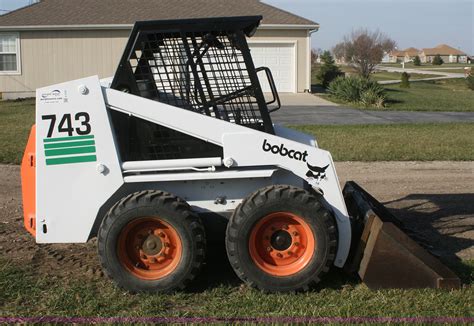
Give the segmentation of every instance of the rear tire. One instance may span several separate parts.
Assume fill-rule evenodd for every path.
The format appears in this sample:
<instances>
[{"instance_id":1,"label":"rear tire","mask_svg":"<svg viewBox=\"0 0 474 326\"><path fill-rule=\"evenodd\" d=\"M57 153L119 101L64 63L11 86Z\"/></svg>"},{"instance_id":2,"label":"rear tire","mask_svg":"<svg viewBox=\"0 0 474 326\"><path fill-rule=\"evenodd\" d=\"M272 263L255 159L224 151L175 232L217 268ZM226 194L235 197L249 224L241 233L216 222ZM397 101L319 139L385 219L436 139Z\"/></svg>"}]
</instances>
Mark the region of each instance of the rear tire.
<instances>
[{"instance_id":1,"label":"rear tire","mask_svg":"<svg viewBox=\"0 0 474 326\"><path fill-rule=\"evenodd\" d=\"M228 257L234 270L239 277L250 286L269 292L305 291L320 281L320 277L329 270L333 263L337 248L337 232L334 219L330 211L325 207L323 198L319 195L314 195L302 189L284 185L278 185L260 189L244 200L236 209L228 224L226 235L226 245Z\"/></svg>"},{"instance_id":2,"label":"rear tire","mask_svg":"<svg viewBox=\"0 0 474 326\"><path fill-rule=\"evenodd\" d=\"M202 224L197 215L192 212L188 204L181 199L168 193L157 191L142 191L129 195L118 202L111 208L102 222L98 236L98 250L101 264L106 275L110 277L118 286L131 292L167 292L184 288L198 273L204 260L205 248L205 236Z\"/></svg>"}]
</instances>

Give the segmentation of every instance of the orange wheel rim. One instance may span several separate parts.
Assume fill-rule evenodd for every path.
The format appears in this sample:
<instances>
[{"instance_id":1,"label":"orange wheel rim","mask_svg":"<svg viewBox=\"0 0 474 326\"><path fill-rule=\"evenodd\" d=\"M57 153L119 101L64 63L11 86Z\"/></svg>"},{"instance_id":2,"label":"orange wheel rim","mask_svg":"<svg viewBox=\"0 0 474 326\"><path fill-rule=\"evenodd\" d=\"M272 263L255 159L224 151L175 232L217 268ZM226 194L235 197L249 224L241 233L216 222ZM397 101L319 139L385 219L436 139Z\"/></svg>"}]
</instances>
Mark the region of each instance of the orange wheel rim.
<instances>
[{"instance_id":1,"label":"orange wheel rim","mask_svg":"<svg viewBox=\"0 0 474 326\"><path fill-rule=\"evenodd\" d=\"M250 255L255 264L262 270L267 273L274 276L287 276L295 274L304 269L308 264L313 256L315 249L315 242L312 229L302 218L294 214L287 212L276 212L268 215L261 219L252 229L249 240L249 247Z\"/></svg>"},{"instance_id":2,"label":"orange wheel rim","mask_svg":"<svg viewBox=\"0 0 474 326\"><path fill-rule=\"evenodd\" d=\"M118 243L118 256L121 263L129 272L140 279L151 280L155 280L163 278L167 276L175 270L182 256L182 242L175 228L168 223L157 217L144 217L135 220L127 224L122 230L119 236Z\"/></svg>"}]
</instances>

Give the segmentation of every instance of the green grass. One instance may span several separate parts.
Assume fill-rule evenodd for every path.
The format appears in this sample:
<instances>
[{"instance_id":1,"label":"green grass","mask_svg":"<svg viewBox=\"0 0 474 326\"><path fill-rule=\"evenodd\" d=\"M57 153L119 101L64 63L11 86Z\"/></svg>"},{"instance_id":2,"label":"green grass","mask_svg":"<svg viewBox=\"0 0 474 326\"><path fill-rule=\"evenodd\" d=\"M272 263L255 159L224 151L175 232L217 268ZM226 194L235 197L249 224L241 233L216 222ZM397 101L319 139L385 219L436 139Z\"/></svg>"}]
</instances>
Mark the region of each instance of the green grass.
<instances>
[{"instance_id":1,"label":"green grass","mask_svg":"<svg viewBox=\"0 0 474 326\"><path fill-rule=\"evenodd\" d=\"M401 77L402 73L394 72L380 71L376 71L378 72L373 73L371 77L373 79L377 81L396 80L401 80ZM411 73L410 76L410 80L422 79L427 78L438 77L441 75L423 74L419 74Z\"/></svg>"},{"instance_id":2,"label":"green grass","mask_svg":"<svg viewBox=\"0 0 474 326\"><path fill-rule=\"evenodd\" d=\"M221 283L208 284L205 278L198 278L195 283L201 282L201 288L173 294L141 294L133 295L119 290L107 280L84 280L80 276L64 278L41 274L26 266L16 266L1 259L0 267L0 315L4 317L9 316L84 316L107 317L115 316L130 317L146 316L163 317L292 317L298 316L325 317L335 316L342 317L356 316L417 317L464 317L473 315L472 299L474 295L474 289L469 285L454 291L429 289L415 290L387 290L371 291L364 285L349 279L339 271L335 271L325 279L317 290L308 293L290 294L265 294L259 291L241 286L239 282L228 284L225 280ZM465 261L457 265L457 272L463 278L464 282L471 283L474 266L474 261ZM234 275L230 273L224 277L235 279Z\"/></svg>"},{"instance_id":3,"label":"green grass","mask_svg":"<svg viewBox=\"0 0 474 326\"><path fill-rule=\"evenodd\" d=\"M440 66L429 64L431 63L422 63L421 66L416 66L412 63L405 63L405 68L429 70L438 68L443 67L452 67L450 68L459 67L474 67L474 64L460 63L445 63ZM380 66L401 68L403 64L399 63L382 63Z\"/></svg>"},{"instance_id":4,"label":"green grass","mask_svg":"<svg viewBox=\"0 0 474 326\"><path fill-rule=\"evenodd\" d=\"M390 85L386 86L389 100L387 105L387 109L392 110L415 111L474 111L474 91L468 89L465 79L461 78L457 79L450 79L433 81L413 82L409 89L401 89L398 84Z\"/></svg>"},{"instance_id":5,"label":"green grass","mask_svg":"<svg viewBox=\"0 0 474 326\"><path fill-rule=\"evenodd\" d=\"M474 123L447 123L445 124L398 124L376 125L317 126L313 125L303 126L295 126L294 128L317 137L319 146L331 152L333 158L337 161L425 161L444 160L467 161L474 160Z\"/></svg>"},{"instance_id":6,"label":"green grass","mask_svg":"<svg viewBox=\"0 0 474 326\"><path fill-rule=\"evenodd\" d=\"M426 161L435 160L474 160L474 124L463 123L455 124L409 124L375 125L313 126L304 126L294 127L309 133L316 134L322 147L332 152L334 159L340 161L360 160L365 161L396 160L422 160ZM0 102L0 163L7 164L20 164L31 125L34 123L34 104L32 100L18 102ZM414 82L410 90L401 90L395 86L393 93L399 95L416 90Z\"/></svg>"},{"instance_id":7,"label":"green grass","mask_svg":"<svg viewBox=\"0 0 474 326\"><path fill-rule=\"evenodd\" d=\"M34 123L35 103L31 98L27 100L19 101L0 101L0 163L7 163L20 164L23 153L31 127Z\"/></svg>"},{"instance_id":8,"label":"green grass","mask_svg":"<svg viewBox=\"0 0 474 326\"><path fill-rule=\"evenodd\" d=\"M401 80L401 73L397 72L376 71L371 75L373 79L378 81L393 80ZM321 64L314 64L312 70L312 85L320 85L320 81L316 77L317 72ZM345 73L350 75L357 74L356 70L352 66L342 65L338 67ZM412 80L417 79L437 77L441 75L425 74L410 74Z\"/></svg>"},{"instance_id":9,"label":"green grass","mask_svg":"<svg viewBox=\"0 0 474 326\"><path fill-rule=\"evenodd\" d=\"M457 73L464 74L464 68L454 68L450 69L431 69L428 71L433 71L449 73Z\"/></svg>"},{"instance_id":10,"label":"green grass","mask_svg":"<svg viewBox=\"0 0 474 326\"><path fill-rule=\"evenodd\" d=\"M410 88L406 89L402 89L399 84L383 85L387 91L387 99L385 108L382 110L405 111L433 111L456 112L474 112L474 92L467 87L465 78L456 78L454 79L449 79L430 81L419 81L410 83ZM352 103L347 103L327 94L320 94L330 101L341 104L345 106L352 106L360 109L377 110L376 108L370 107L366 107Z\"/></svg>"}]
</instances>

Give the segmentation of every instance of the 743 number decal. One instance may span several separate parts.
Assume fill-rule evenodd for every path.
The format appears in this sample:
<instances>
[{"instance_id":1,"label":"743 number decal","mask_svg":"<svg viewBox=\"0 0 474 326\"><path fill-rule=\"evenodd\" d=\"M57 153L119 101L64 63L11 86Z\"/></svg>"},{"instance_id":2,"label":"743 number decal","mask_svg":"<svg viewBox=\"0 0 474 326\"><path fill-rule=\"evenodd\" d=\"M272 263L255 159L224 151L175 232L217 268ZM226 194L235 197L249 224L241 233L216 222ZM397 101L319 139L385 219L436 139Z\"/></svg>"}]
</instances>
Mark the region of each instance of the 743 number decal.
<instances>
[{"instance_id":1,"label":"743 number decal","mask_svg":"<svg viewBox=\"0 0 474 326\"><path fill-rule=\"evenodd\" d=\"M75 132L78 135L87 135L91 133L90 117L87 112L79 112L74 115L74 124L71 114L65 114L59 119L59 123L57 125L57 129L58 133L66 133L70 136L73 136ZM58 121L58 117L55 115L44 115L41 120L49 120L50 122L48 131L47 138L51 138L56 127L56 122Z\"/></svg>"}]
</instances>

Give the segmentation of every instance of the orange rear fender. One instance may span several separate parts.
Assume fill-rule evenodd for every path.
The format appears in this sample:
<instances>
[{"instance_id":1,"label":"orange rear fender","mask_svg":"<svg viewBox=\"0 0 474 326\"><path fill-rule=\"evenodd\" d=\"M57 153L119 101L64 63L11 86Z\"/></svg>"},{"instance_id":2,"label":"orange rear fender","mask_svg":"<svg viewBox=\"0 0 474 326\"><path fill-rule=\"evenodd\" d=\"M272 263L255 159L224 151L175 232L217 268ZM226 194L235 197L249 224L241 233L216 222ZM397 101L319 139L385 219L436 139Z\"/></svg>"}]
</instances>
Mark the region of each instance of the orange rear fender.
<instances>
[{"instance_id":1,"label":"orange rear fender","mask_svg":"<svg viewBox=\"0 0 474 326\"><path fill-rule=\"evenodd\" d=\"M36 149L36 129L34 124L31 129L30 133L22 161L21 168L22 195L23 201L24 225L27 231L36 237Z\"/></svg>"}]
</instances>

